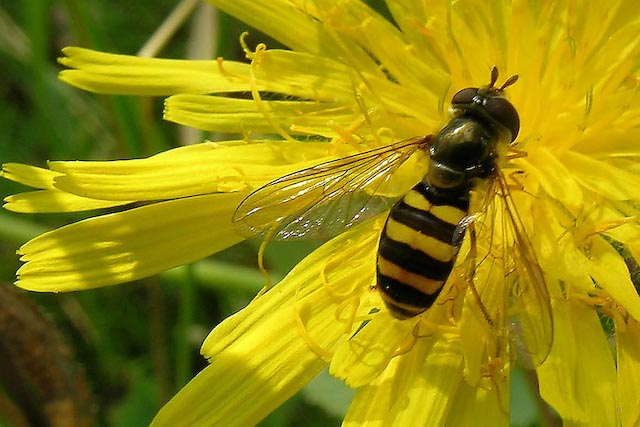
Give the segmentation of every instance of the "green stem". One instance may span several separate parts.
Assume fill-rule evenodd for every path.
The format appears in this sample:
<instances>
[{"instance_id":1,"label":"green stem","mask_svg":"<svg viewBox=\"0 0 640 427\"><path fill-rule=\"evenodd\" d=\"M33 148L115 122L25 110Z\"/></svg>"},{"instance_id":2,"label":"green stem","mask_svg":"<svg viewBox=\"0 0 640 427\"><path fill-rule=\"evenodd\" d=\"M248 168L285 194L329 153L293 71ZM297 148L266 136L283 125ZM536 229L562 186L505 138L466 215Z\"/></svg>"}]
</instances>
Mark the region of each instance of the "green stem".
<instances>
[{"instance_id":1,"label":"green stem","mask_svg":"<svg viewBox=\"0 0 640 427\"><path fill-rule=\"evenodd\" d=\"M192 377L193 367L192 347L189 338L189 331L194 322L195 314L196 294L196 290L191 267L188 266L184 269L187 277L180 285L180 294L178 316L178 325L176 337L175 355L176 359L176 384L179 389L186 384Z\"/></svg>"},{"instance_id":2,"label":"green stem","mask_svg":"<svg viewBox=\"0 0 640 427\"><path fill-rule=\"evenodd\" d=\"M162 278L173 282L184 283L184 281L191 279L195 283L207 288L211 288L219 290L231 290L237 292L242 292L252 294L260 290L267 282L265 276L256 269L218 261L210 260L202 260L189 267L185 266L178 267L163 273ZM275 283L281 278L277 277L271 277L271 282Z\"/></svg>"}]
</instances>

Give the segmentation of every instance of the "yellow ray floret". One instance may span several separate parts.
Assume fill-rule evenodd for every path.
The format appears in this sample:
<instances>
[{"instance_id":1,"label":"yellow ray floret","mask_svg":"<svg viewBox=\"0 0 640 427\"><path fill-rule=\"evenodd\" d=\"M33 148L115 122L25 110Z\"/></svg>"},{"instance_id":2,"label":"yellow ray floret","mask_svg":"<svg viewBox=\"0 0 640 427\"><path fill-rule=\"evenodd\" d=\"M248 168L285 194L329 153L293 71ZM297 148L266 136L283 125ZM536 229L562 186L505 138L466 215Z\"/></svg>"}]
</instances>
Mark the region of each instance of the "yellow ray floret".
<instances>
[{"instance_id":1,"label":"yellow ray floret","mask_svg":"<svg viewBox=\"0 0 640 427\"><path fill-rule=\"evenodd\" d=\"M19 253L25 264L19 269L17 285L28 290L58 292L92 288L135 280L195 261L239 242L243 238L234 232L234 228L220 224L230 224L235 205L244 197L244 193L235 193L193 197L152 204L122 212L87 219L41 235L21 247Z\"/></svg>"}]
</instances>

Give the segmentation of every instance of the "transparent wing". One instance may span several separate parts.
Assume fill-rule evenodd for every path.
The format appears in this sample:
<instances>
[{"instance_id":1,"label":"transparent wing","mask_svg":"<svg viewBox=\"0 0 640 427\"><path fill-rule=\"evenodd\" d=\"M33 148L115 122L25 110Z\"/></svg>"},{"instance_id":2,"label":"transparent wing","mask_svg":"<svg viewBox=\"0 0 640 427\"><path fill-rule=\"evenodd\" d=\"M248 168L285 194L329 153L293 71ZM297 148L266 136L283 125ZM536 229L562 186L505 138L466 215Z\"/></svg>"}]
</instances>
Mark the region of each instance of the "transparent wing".
<instances>
[{"instance_id":1,"label":"transparent wing","mask_svg":"<svg viewBox=\"0 0 640 427\"><path fill-rule=\"evenodd\" d=\"M382 185L386 183L394 172L419 149L426 149L432 141L432 136L421 136L339 159L323 163L295 172L273 181L258 189L242 201L234 215L233 220L245 233L256 234L273 230L273 238L280 240L292 238L330 236L389 208L393 200L376 194ZM415 171L418 180L424 175L425 169ZM400 191L407 192L410 187Z\"/></svg>"},{"instance_id":2,"label":"transparent wing","mask_svg":"<svg viewBox=\"0 0 640 427\"><path fill-rule=\"evenodd\" d=\"M490 354L500 358L507 353L510 339L509 330L511 325L518 324L518 337L522 339L529 363L538 366L548 357L553 339L553 320L550 299L544 277L513 200L504 176L500 173L491 183L477 214L472 215L466 220L467 246L463 246L464 260L461 264L470 290L468 296L479 310L481 320L489 327L484 328L488 335L483 340L491 343Z\"/></svg>"},{"instance_id":3,"label":"transparent wing","mask_svg":"<svg viewBox=\"0 0 640 427\"><path fill-rule=\"evenodd\" d=\"M549 355L553 341L553 318L550 298L542 269L538 262L532 245L528 237L510 193L504 176L500 173L497 183L500 188L501 198L504 204L504 210L505 222L511 229L514 250L510 251L515 277L511 289L511 304L514 309L514 313L520 326L523 339L534 366L542 364Z\"/></svg>"}]
</instances>

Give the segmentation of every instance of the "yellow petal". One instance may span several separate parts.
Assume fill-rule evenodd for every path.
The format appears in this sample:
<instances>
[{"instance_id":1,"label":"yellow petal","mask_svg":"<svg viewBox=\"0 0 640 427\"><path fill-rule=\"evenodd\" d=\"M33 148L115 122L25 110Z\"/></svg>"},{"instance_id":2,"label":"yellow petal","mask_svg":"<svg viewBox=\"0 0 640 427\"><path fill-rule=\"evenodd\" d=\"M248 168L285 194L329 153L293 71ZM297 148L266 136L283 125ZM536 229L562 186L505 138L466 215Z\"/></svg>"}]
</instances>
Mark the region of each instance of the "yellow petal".
<instances>
[{"instance_id":1,"label":"yellow petal","mask_svg":"<svg viewBox=\"0 0 640 427\"><path fill-rule=\"evenodd\" d=\"M462 381L462 357L459 351L459 342L440 336L438 339L432 337L419 339L409 353L393 359L381 375L368 385L359 389L351 405L343 423L343 427L362 426L370 427L387 426L438 426L447 424L451 403Z\"/></svg>"},{"instance_id":2,"label":"yellow petal","mask_svg":"<svg viewBox=\"0 0 640 427\"><path fill-rule=\"evenodd\" d=\"M99 162L50 162L51 169L65 175L55 177L55 185L58 189L82 196L102 200L161 200L210 193L240 191L249 187L256 188L264 183L298 169L310 166L321 159L325 159L331 149L331 145L324 143L286 143L272 142L263 144L258 143L250 144L199 144L175 149L144 159Z\"/></svg>"},{"instance_id":3,"label":"yellow petal","mask_svg":"<svg viewBox=\"0 0 640 427\"><path fill-rule=\"evenodd\" d=\"M541 185L545 192L555 199L561 202L570 212L575 213L579 211L583 204L583 198L582 189L574 179L572 173L565 167L564 163L555 156L548 148L542 146L531 150L527 159L527 170L531 171L535 181Z\"/></svg>"},{"instance_id":4,"label":"yellow petal","mask_svg":"<svg viewBox=\"0 0 640 427\"><path fill-rule=\"evenodd\" d=\"M413 47L404 39L405 35L386 19L371 9L363 2L337 2L329 0L316 0L314 4L322 20L331 25L338 20L339 25L335 25L335 31L344 37L354 40L382 64L393 78L392 80L399 82L401 86L410 87L417 91L414 95L416 99L421 99L424 91L437 97L443 94L450 82L450 78L443 70L421 60L422 56L413 51Z\"/></svg>"},{"instance_id":5,"label":"yellow petal","mask_svg":"<svg viewBox=\"0 0 640 427\"><path fill-rule=\"evenodd\" d=\"M530 237L539 257L540 264L549 283L556 283L563 282L570 283L572 287L585 294L593 290L594 285L589 273L589 260L577 246L575 239L566 234L567 227L562 225L563 216L557 212L555 204L551 203L538 203L533 211L536 232ZM563 297L558 285L549 285L548 289L552 299Z\"/></svg>"},{"instance_id":6,"label":"yellow petal","mask_svg":"<svg viewBox=\"0 0 640 427\"><path fill-rule=\"evenodd\" d=\"M369 383L383 371L392 357L396 356L402 347L413 339L412 331L417 321L401 321L394 318L385 310L377 315L350 339L339 346L331 362L330 369L330 374L344 381L349 387L356 388Z\"/></svg>"},{"instance_id":7,"label":"yellow petal","mask_svg":"<svg viewBox=\"0 0 640 427\"><path fill-rule=\"evenodd\" d=\"M231 225L231 217L237 204L246 195L241 193L212 195L167 201L112 214L87 219L38 236L20 248L21 260L27 262L19 269L17 285L29 290L58 292L92 288L126 282L149 276L202 258L228 247L242 240Z\"/></svg>"},{"instance_id":8,"label":"yellow petal","mask_svg":"<svg viewBox=\"0 0 640 427\"><path fill-rule=\"evenodd\" d=\"M602 135L596 132L585 135L584 139L580 140L578 145L575 150L594 158L632 158L640 156L640 144L630 144L629 141L635 141L640 140L640 129L635 128L629 129L608 129L606 141L603 140Z\"/></svg>"},{"instance_id":9,"label":"yellow petal","mask_svg":"<svg viewBox=\"0 0 640 427\"><path fill-rule=\"evenodd\" d=\"M53 189L54 178L63 174L49 170L32 166L16 163L2 164L2 177L17 182L36 188L43 189Z\"/></svg>"},{"instance_id":10,"label":"yellow petal","mask_svg":"<svg viewBox=\"0 0 640 427\"><path fill-rule=\"evenodd\" d=\"M214 329L205 340L201 351L212 363L162 409L154 421L152 426L221 426L228 427L253 425L282 403L320 372L325 365L324 353L331 353L347 332L336 317L339 311L339 299L331 287L344 288L343 283L325 282L327 263L336 254L347 254L349 249L362 244L373 247L367 239L362 239L364 227L358 227L334 239L317 249L294 268L281 282L253 301L243 310L228 318ZM356 264L352 270L339 269L344 281L363 281L355 288L365 292L371 281L371 263ZM338 257L334 262L341 266L350 260ZM363 234L373 236L377 233L369 231ZM331 275L328 279L338 279Z\"/></svg>"},{"instance_id":11,"label":"yellow petal","mask_svg":"<svg viewBox=\"0 0 640 427\"><path fill-rule=\"evenodd\" d=\"M462 3L452 3L445 22L449 25L449 30L453 33L451 42L453 51L449 51L449 61L456 64L460 68L464 67L471 70L481 71L485 73L488 68L485 64L497 65L501 72L509 73L513 71L506 68L506 61L508 40L506 32L506 21L508 4L504 2L478 2L472 7ZM472 75L471 78L476 84L486 79L486 75ZM467 64L483 64L483 67L472 67Z\"/></svg>"},{"instance_id":12,"label":"yellow petal","mask_svg":"<svg viewBox=\"0 0 640 427\"><path fill-rule=\"evenodd\" d=\"M167 120L204 130L228 133L243 133L250 129L254 133L263 133L268 134L274 132L272 122L292 134L305 134L322 135L326 137L335 136L335 127L347 128L354 119L352 108L340 107L334 104L327 104L315 102L291 101L262 101L262 111L254 100L248 100L198 95L175 95L166 100L164 118Z\"/></svg>"},{"instance_id":13,"label":"yellow petal","mask_svg":"<svg viewBox=\"0 0 640 427\"><path fill-rule=\"evenodd\" d=\"M450 414L446 422L446 427L466 427L470 426L479 427L509 427L509 383L508 378L502 378L502 381L493 383L492 385L485 388L479 387L472 387L467 382L462 381L450 408Z\"/></svg>"},{"instance_id":14,"label":"yellow petal","mask_svg":"<svg viewBox=\"0 0 640 427\"><path fill-rule=\"evenodd\" d=\"M591 240L589 250L589 271L591 276L599 286L606 290L615 300L619 304L636 320L640 320L640 298L636 289L631 280L629 270L618 252L607 242L601 238L595 238Z\"/></svg>"},{"instance_id":15,"label":"yellow petal","mask_svg":"<svg viewBox=\"0 0 640 427\"><path fill-rule=\"evenodd\" d=\"M244 332L239 338L210 360L210 365L191 381L159 411L151 425L155 427L176 427L217 426L224 427L253 426L300 389L324 368L325 362L311 350L298 331L291 301L280 301L285 304L249 328L243 322L239 326ZM242 311L252 311L255 307L251 305ZM277 286L271 292L278 293ZM329 322L324 327L332 327Z\"/></svg>"},{"instance_id":16,"label":"yellow petal","mask_svg":"<svg viewBox=\"0 0 640 427\"><path fill-rule=\"evenodd\" d=\"M554 345L548 358L537 370L540 386L540 394L560 415L569 425L584 426L616 426L616 371L611 351L597 315L593 309L582 304L556 300L554 304Z\"/></svg>"},{"instance_id":17,"label":"yellow petal","mask_svg":"<svg viewBox=\"0 0 640 427\"><path fill-rule=\"evenodd\" d=\"M261 323L263 318L285 306L296 310L294 316L300 321L298 330L304 332L308 338L316 338L321 341L332 334L322 328L310 330L302 330L302 325L308 327L306 320L312 324L322 324L328 319L333 325L330 329L347 336L353 332L352 328L357 328L358 324L343 321L342 302L357 304L364 294L369 291L375 270L374 252L380 225L380 220L374 225L369 221L341 234L315 250L302 261L275 287L249 305L250 310L244 310L230 317L213 330L204 342L202 348L202 353L209 358L213 357ZM331 299L332 303L330 312L322 311L329 309L320 304L320 314L316 314L317 306L307 303L306 297L320 298L316 295ZM361 310L368 312L372 307L365 305ZM351 265L350 269L345 269L343 265Z\"/></svg>"},{"instance_id":18,"label":"yellow petal","mask_svg":"<svg viewBox=\"0 0 640 427\"><path fill-rule=\"evenodd\" d=\"M55 190L40 190L31 192L17 194L9 196L4 199L6 203L3 207L8 210L21 213L40 213L63 212L76 212L114 207L130 203L129 201L108 201L91 199Z\"/></svg>"},{"instance_id":19,"label":"yellow petal","mask_svg":"<svg viewBox=\"0 0 640 427\"><path fill-rule=\"evenodd\" d=\"M625 323L620 321L616 322L616 335L617 355L618 389L619 406L621 427L637 427L640 423L640 323L636 320L631 319Z\"/></svg>"},{"instance_id":20,"label":"yellow petal","mask_svg":"<svg viewBox=\"0 0 640 427\"><path fill-rule=\"evenodd\" d=\"M399 372L399 380L407 383L405 393L401 392L392 399L394 404L390 413L390 418L394 420L391 425L397 426L438 425L448 425L452 416L452 403L459 398L460 388L464 383L463 374L462 355L460 351L459 342L455 337L440 336L431 347L428 337L420 346L412 350L413 360L411 358L412 354L407 355L403 371Z\"/></svg>"},{"instance_id":21,"label":"yellow petal","mask_svg":"<svg viewBox=\"0 0 640 427\"><path fill-rule=\"evenodd\" d=\"M595 226L589 222L585 223L587 230L583 232L574 230L574 235L566 235L566 229L556 222L557 218L550 204L537 205L539 210L534 211L536 216L536 232L532 240L539 250L541 265L548 279L550 292L556 299L561 295L557 286L551 286L552 281L569 283L574 291L585 296L601 292L595 287L601 288L633 317L637 320L640 307L640 299L631 280L629 269L621 255L609 241L599 235L588 237L583 236L598 233L598 223L615 224L620 218L620 212L609 209L605 210L603 216L595 219ZM635 223L620 223L623 224L606 232L617 239L632 241L637 232Z\"/></svg>"},{"instance_id":22,"label":"yellow petal","mask_svg":"<svg viewBox=\"0 0 640 427\"><path fill-rule=\"evenodd\" d=\"M427 134L435 134L446 124L447 118L445 113L437 109L438 105L436 97L432 94L426 93L419 93L418 90L412 87L401 86L383 77L378 77L367 73L363 73L363 77L372 88L376 98L375 102L383 104L385 108L395 113L394 115L382 116L381 127L389 127L393 124L393 129L405 138ZM414 125L415 130L410 134L404 134L396 123L397 117L411 117L416 119L422 125L419 128ZM407 99L412 99L411 103L407 103Z\"/></svg>"},{"instance_id":23,"label":"yellow petal","mask_svg":"<svg viewBox=\"0 0 640 427\"><path fill-rule=\"evenodd\" d=\"M355 396L343 421L342 427L380 427L391 424L388 419L389 410L395 400L400 397L396 385L400 380L399 369L400 365L399 362L400 358L394 358L384 371L372 382L358 389Z\"/></svg>"},{"instance_id":24,"label":"yellow petal","mask_svg":"<svg viewBox=\"0 0 640 427\"><path fill-rule=\"evenodd\" d=\"M640 177L632 173L622 170L607 163L575 152L568 152L562 157L566 168L570 170L572 175L584 186L593 191L609 199L616 200L640 200L637 189L640 188Z\"/></svg>"},{"instance_id":25,"label":"yellow petal","mask_svg":"<svg viewBox=\"0 0 640 427\"><path fill-rule=\"evenodd\" d=\"M252 27L258 29L274 38L293 50L300 51L318 51L322 49L320 35L323 29L321 24L305 13L307 9L290 1L278 0L270 3L240 0L209 0L216 6Z\"/></svg>"},{"instance_id":26,"label":"yellow petal","mask_svg":"<svg viewBox=\"0 0 640 427\"><path fill-rule=\"evenodd\" d=\"M336 58L347 59L355 70L364 70L375 71L378 65L367 52L351 40L337 36L325 25L321 21L317 10L312 3L298 1L278 0L267 3L248 0L209 0L214 5L240 20L278 40L293 51L320 54L326 58Z\"/></svg>"},{"instance_id":27,"label":"yellow petal","mask_svg":"<svg viewBox=\"0 0 640 427\"><path fill-rule=\"evenodd\" d=\"M160 96L181 93L202 93L248 91L249 65L232 61L225 62L143 58L134 56L105 53L77 47L68 47L61 50L66 57L58 59L61 64L72 69L62 71L59 76L62 81L88 91L107 94L122 94L146 96Z\"/></svg>"},{"instance_id":28,"label":"yellow petal","mask_svg":"<svg viewBox=\"0 0 640 427\"><path fill-rule=\"evenodd\" d=\"M266 89L303 98L330 102L354 104L354 83L350 69L343 64L328 57L301 52L274 49L272 50L262 50L252 56L253 60L252 68L255 78L264 85ZM238 4L245 1L237 1ZM250 2L254 5L258 2Z\"/></svg>"}]
</instances>

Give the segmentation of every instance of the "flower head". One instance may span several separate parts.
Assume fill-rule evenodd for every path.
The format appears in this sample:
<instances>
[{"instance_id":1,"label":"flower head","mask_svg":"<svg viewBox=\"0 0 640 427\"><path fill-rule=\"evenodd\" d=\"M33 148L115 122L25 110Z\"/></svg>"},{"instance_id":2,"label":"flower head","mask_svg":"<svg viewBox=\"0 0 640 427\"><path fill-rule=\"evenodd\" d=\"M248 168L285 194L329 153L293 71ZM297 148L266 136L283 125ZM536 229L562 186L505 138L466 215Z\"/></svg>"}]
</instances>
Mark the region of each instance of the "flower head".
<instances>
[{"instance_id":1,"label":"flower head","mask_svg":"<svg viewBox=\"0 0 640 427\"><path fill-rule=\"evenodd\" d=\"M158 414L154 426L205 425L243 426L255 424L329 364L331 373L358 390L343 425L507 425L509 418L509 374L521 333L538 376L541 396L571 425L635 425L640 417L639 344L640 299L629 272L640 258L638 210L640 179L639 13L634 1L579 2L471 1L419 3L387 1L393 24L358 0L313 2L217 0L217 6L279 40L292 50L246 49L250 64L221 60L208 62L145 59L67 48L61 79L84 89L106 93L167 95L165 119L202 129L243 134L242 140L180 148L145 159L111 162L51 162L47 170L12 164L4 166L4 176L41 190L9 197L7 209L24 212L85 210L144 202L143 206L85 220L38 237L21 248L25 265L20 269L18 285L36 291L65 291L125 282L201 258L243 239L231 222L237 207L253 189L296 171L345 158L412 137L435 134L448 122L446 107L456 90L488 84L489 70L496 65L503 76L520 75L507 92L521 119L520 131L511 156L501 163L501 186L475 189L471 202L479 214L475 240L467 233L457 262L437 302L423 314L401 321L390 316L376 287L376 251L386 212L353 226L312 253L274 287L213 330L201 349L211 363ZM416 183L413 155L382 185L369 187L369 198L399 196ZM612 356L600 316L610 317L615 328L616 358ZM545 321L544 306L550 309L548 334L536 320ZM252 100L228 96L238 92L251 92ZM543 291L531 292L534 281L545 284Z\"/></svg>"}]
</instances>

